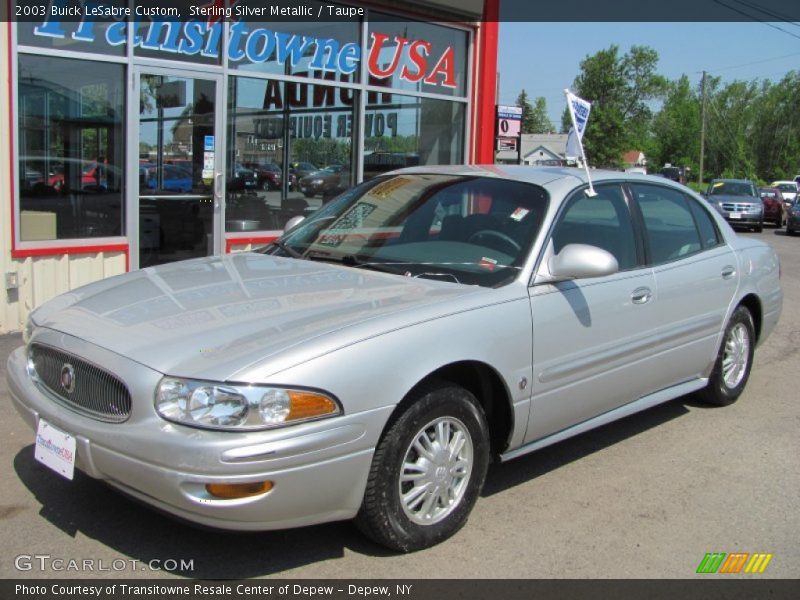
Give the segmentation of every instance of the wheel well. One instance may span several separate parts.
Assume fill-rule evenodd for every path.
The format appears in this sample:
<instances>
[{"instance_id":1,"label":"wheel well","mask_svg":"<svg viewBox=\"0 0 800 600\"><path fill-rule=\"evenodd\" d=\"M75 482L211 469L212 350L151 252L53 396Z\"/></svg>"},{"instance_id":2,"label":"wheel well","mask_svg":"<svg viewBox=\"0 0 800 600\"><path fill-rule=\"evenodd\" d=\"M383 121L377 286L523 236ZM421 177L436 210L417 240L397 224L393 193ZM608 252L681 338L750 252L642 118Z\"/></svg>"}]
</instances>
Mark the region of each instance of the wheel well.
<instances>
[{"instance_id":1,"label":"wheel well","mask_svg":"<svg viewBox=\"0 0 800 600\"><path fill-rule=\"evenodd\" d=\"M755 330L756 342L760 339L762 324L762 318L763 320L761 302L755 294L749 294L740 301L739 305L745 306L750 312L752 316Z\"/></svg>"},{"instance_id":2,"label":"wheel well","mask_svg":"<svg viewBox=\"0 0 800 600\"><path fill-rule=\"evenodd\" d=\"M509 441L513 425L510 396L499 374L489 365L476 361L463 361L444 366L431 373L418 383L409 393L407 397L411 397L416 389L432 381L447 381L465 388L474 395L484 410L491 437L491 450L493 455L498 455L504 451ZM398 409L405 403L401 402Z\"/></svg>"}]
</instances>

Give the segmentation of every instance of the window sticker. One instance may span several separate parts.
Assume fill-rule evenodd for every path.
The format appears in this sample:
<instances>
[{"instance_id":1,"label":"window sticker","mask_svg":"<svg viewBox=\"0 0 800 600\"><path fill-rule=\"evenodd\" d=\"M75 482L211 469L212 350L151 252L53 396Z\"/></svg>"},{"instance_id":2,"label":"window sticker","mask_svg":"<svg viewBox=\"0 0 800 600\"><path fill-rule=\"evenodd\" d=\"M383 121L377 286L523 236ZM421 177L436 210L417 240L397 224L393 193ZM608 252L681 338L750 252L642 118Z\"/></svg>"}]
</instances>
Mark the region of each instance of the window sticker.
<instances>
[{"instance_id":1,"label":"window sticker","mask_svg":"<svg viewBox=\"0 0 800 600\"><path fill-rule=\"evenodd\" d=\"M369 192L369 195L381 199L386 199L393 193L399 189L406 186L411 181L407 178L401 177L396 177L378 185Z\"/></svg>"},{"instance_id":2,"label":"window sticker","mask_svg":"<svg viewBox=\"0 0 800 600\"><path fill-rule=\"evenodd\" d=\"M517 207L513 212L510 217L512 219L519 222L525 218L530 212L530 210L523 207Z\"/></svg>"},{"instance_id":3,"label":"window sticker","mask_svg":"<svg viewBox=\"0 0 800 600\"><path fill-rule=\"evenodd\" d=\"M478 265L490 271L494 270L498 263L498 261L487 257L482 257Z\"/></svg>"}]
</instances>

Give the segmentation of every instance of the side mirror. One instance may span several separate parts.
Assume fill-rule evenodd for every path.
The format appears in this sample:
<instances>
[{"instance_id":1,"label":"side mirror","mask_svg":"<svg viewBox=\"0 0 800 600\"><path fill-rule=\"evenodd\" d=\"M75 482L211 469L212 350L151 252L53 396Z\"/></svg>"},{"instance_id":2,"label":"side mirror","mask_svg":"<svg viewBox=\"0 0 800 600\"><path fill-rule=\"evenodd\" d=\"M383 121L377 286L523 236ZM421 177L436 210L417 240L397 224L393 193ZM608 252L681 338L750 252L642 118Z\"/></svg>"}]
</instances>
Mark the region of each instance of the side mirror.
<instances>
[{"instance_id":1,"label":"side mirror","mask_svg":"<svg viewBox=\"0 0 800 600\"><path fill-rule=\"evenodd\" d=\"M285 233L296 227L298 225L305 220L305 216L301 215L296 215L298 216L293 217L287 221L282 232Z\"/></svg>"},{"instance_id":2,"label":"side mirror","mask_svg":"<svg viewBox=\"0 0 800 600\"><path fill-rule=\"evenodd\" d=\"M619 269L617 260L611 253L598 247L584 244L568 244L556 255L551 257L548 262L548 267L552 278L556 280L563 280L602 277L616 273Z\"/></svg>"}]
</instances>

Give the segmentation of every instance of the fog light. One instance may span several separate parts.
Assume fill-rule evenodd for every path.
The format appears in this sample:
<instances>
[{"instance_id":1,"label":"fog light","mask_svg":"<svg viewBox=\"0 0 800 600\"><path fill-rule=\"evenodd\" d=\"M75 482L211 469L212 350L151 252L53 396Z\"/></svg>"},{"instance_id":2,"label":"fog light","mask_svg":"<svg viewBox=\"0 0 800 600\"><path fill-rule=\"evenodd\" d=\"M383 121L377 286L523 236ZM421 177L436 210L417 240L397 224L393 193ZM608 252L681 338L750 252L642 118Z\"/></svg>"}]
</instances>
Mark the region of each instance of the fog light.
<instances>
[{"instance_id":1,"label":"fog light","mask_svg":"<svg viewBox=\"0 0 800 600\"><path fill-rule=\"evenodd\" d=\"M255 496L266 493L273 488L273 482L269 481L255 482L231 484L206 484L206 489L209 494L218 498L227 499L236 499Z\"/></svg>"}]
</instances>

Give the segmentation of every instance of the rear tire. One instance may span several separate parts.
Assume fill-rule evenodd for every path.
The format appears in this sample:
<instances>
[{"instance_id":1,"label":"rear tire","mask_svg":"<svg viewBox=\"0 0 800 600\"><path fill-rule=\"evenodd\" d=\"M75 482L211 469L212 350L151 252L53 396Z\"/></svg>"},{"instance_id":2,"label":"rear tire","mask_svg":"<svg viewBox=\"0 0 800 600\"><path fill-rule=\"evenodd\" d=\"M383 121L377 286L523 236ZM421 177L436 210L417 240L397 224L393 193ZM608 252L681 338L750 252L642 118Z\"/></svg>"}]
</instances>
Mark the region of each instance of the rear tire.
<instances>
[{"instance_id":1,"label":"rear tire","mask_svg":"<svg viewBox=\"0 0 800 600\"><path fill-rule=\"evenodd\" d=\"M394 550L408 552L430 547L452 536L464 525L482 489L489 460L489 434L483 411L472 394L459 386L446 382L435 382L419 389L410 399L406 407L388 426L375 451L362 506L356 518L356 526L369 538Z\"/></svg>"},{"instance_id":2,"label":"rear tire","mask_svg":"<svg viewBox=\"0 0 800 600\"><path fill-rule=\"evenodd\" d=\"M755 330L751 313L745 306L740 305L736 309L730 319L724 333L723 338L707 387L700 392L701 399L707 403L718 406L723 406L731 404L736 401L743 391L749 378L753 358L755 342Z\"/></svg>"}]
</instances>

